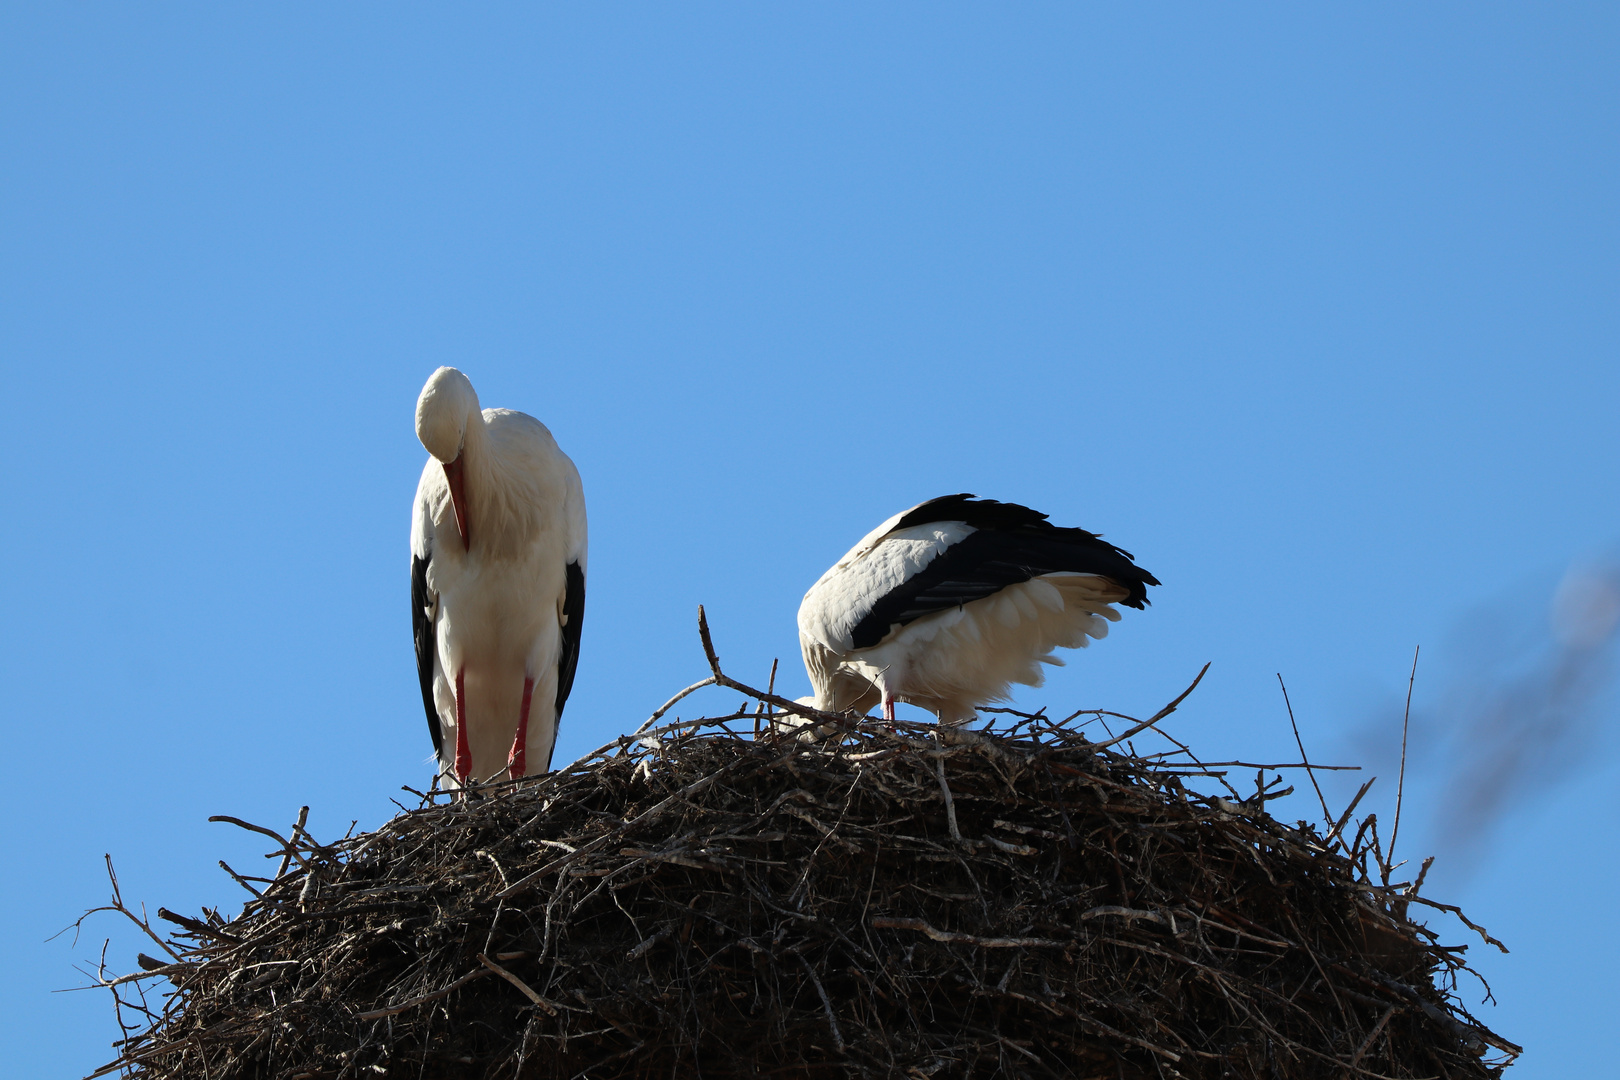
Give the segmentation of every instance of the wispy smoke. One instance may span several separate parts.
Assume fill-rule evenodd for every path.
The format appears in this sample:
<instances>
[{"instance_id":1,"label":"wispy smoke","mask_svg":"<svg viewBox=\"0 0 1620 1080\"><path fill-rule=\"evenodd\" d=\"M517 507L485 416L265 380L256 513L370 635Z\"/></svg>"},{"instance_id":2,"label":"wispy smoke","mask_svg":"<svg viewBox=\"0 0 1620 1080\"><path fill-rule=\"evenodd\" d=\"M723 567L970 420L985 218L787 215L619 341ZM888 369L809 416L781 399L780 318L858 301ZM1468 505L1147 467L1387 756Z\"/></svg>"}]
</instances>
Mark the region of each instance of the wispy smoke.
<instances>
[{"instance_id":1,"label":"wispy smoke","mask_svg":"<svg viewBox=\"0 0 1620 1080\"><path fill-rule=\"evenodd\" d=\"M1466 866L1477 859L1482 843L1505 816L1581 773L1594 759L1610 716L1608 693L1615 677L1615 642L1620 633L1620 561L1578 564L1563 577L1549 604L1532 596L1499 601L1468 616L1449 647L1426 652L1417 679L1440 677L1445 687L1436 706L1412 712L1407 778L1407 814L1430 804L1431 841ZM1400 746L1401 711L1385 709L1357 741L1385 762ZM1388 765L1378 771L1394 778Z\"/></svg>"}]
</instances>

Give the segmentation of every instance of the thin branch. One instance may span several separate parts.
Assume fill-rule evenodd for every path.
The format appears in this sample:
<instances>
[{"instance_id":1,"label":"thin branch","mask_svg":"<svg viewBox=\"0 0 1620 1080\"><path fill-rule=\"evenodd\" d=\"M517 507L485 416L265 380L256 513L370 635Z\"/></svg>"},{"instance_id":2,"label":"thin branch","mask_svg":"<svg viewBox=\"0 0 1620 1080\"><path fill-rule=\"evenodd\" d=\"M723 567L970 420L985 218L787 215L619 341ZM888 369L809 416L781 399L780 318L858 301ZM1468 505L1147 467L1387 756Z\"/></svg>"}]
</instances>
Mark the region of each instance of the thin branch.
<instances>
[{"instance_id":1,"label":"thin branch","mask_svg":"<svg viewBox=\"0 0 1620 1080\"><path fill-rule=\"evenodd\" d=\"M868 924L875 929L904 929L922 933L932 940L943 943L961 943L983 948L1071 948L1073 943L1059 940L1021 937L1000 937L994 938L939 930L920 918L873 917Z\"/></svg>"},{"instance_id":2,"label":"thin branch","mask_svg":"<svg viewBox=\"0 0 1620 1080\"><path fill-rule=\"evenodd\" d=\"M963 843L963 837L959 830L954 801L946 776L944 761L944 754L935 757L935 768L945 807L948 827L952 839L959 843Z\"/></svg>"},{"instance_id":3,"label":"thin branch","mask_svg":"<svg viewBox=\"0 0 1620 1080\"><path fill-rule=\"evenodd\" d=\"M647 729L655 724L665 713L677 703L697 690L716 683L716 679L712 676L701 680L687 687L676 694L660 707L641 725L631 735L636 736L643 734Z\"/></svg>"},{"instance_id":4,"label":"thin branch","mask_svg":"<svg viewBox=\"0 0 1620 1080\"><path fill-rule=\"evenodd\" d=\"M276 840L286 855L297 860L307 870L310 864L301 853L297 851L293 844L272 830L226 815L214 815L206 819L210 822L230 823L246 830L256 832ZM276 876L280 877L285 871L285 859L283 870Z\"/></svg>"},{"instance_id":5,"label":"thin branch","mask_svg":"<svg viewBox=\"0 0 1620 1080\"><path fill-rule=\"evenodd\" d=\"M536 992L517 976L491 959L483 953L478 953L477 958L488 970L506 980L526 996L538 1007L551 1016L556 1016L559 1012L557 1005Z\"/></svg>"},{"instance_id":6,"label":"thin branch","mask_svg":"<svg viewBox=\"0 0 1620 1080\"><path fill-rule=\"evenodd\" d=\"M249 884L247 879L237 873L223 860L219 860L218 865L239 884L248 891L255 897L262 897L262 892Z\"/></svg>"},{"instance_id":7,"label":"thin branch","mask_svg":"<svg viewBox=\"0 0 1620 1080\"><path fill-rule=\"evenodd\" d=\"M1415 647L1403 719L1400 769L1398 782L1396 811L1391 833L1386 864L1393 863L1395 849L1401 817L1404 788L1404 777L1407 760L1407 744L1411 702L1416 669L1421 645ZM1387 885L1387 873L1385 880Z\"/></svg>"},{"instance_id":8,"label":"thin branch","mask_svg":"<svg viewBox=\"0 0 1620 1080\"><path fill-rule=\"evenodd\" d=\"M837 1050L841 1053L845 1050L845 1044L830 1000L822 983L804 956L800 954L797 959L811 980L820 998L833 1041Z\"/></svg>"},{"instance_id":9,"label":"thin branch","mask_svg":"<svg viewBox=\"0 0 1620 1080\"><path fill-rule=\"evenodd\" d=\"M700 604L699 609L699 625L700 639L712 672L713 682L718 685L737 690L758 700L778 706L789 713L832 725L845 730L853 730L854 725L849 715L824 711L766 692L755 689L724 674L714 648L704 609Z\"/></svg>"},{"instance_id":10,"label":"thin branch","mask_svg":"<svg viewBox=\"0 0 1620 1080\"><path fill-rule=\"evenodd\" d=\"M1159 721L1171 714L1185 700L1201 681L1211 665L1207 662L1192 683L1184 691L1152 717L1135 725L1121 734L1103 742L1091 744L1088 748L1093 751L1105 749L1146 729L1152 727Z\"/></svg>"},{"instance_id":11,"label":"thin branch","mask_svg":"<svg viewBox=\"0 0 1620 1080\"><path fill-rule=\"evenodd\" d=\"M492 973L488 968L476 968L439 990L422 995L397 1005L355 1014L356 1020L370 1020L379 1019L400 1013L415 1007L444 997L472 981Z\"/></svg>"},{"instance_id":12,"label":"thin branch","mask_svg":"<svg viewBox=\"0 0 1620 1080\"><path fill-rule=\"evenodd\" d=\"M1277 677L1285 699L1285 703L1293 732L1307 774L1318 796L1324 818L1324 823L1331 826L1333 819L1319 785L1315 779L1313 770L1301 738L1283 678L1279 672Z\"/></svg>"},{"instance_id":13,"label":"thin branch","mask_svg":"<svg viewBox=\"0 0 1620 1080\"><path fill-rule=\"evenodd\" d=\"M1362 785L1359 791L1323 841L1324 848L1330 846L1339 835L1349 821L1354 810L1376 780L1376 777L1372 777Z\"/></svg>"},{"instance_id":14,"label":"thin branch","mask_svg":"<svg viewBox=\"0 0 1620 1080\"><path fill-rule=\"evenodd\" d=\"M293 836L295 841L298 833L302 832L307 822L309 811L308 805L301 807L298 819L294 829ZM279 878L287 872L293 852L290 845L283 858L275 876Z\"/></svg>"}]
</instances>

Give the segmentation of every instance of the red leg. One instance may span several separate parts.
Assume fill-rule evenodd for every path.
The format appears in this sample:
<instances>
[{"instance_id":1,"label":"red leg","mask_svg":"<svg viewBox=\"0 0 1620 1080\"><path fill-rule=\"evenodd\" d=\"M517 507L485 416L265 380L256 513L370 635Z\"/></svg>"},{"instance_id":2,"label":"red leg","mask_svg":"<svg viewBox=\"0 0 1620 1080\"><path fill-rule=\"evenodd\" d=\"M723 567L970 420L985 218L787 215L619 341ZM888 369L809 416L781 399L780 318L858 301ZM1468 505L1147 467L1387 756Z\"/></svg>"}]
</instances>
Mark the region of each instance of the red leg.
<instances>
[{"instance_id":1,"label":"red leg","mask_svg":"<svg viewBox=\"0 0 1620 1080\"><path fill-rule=\"evenodd\" d=\"M456 747L454 768L458 780L465 786L472 772L472 760L467 735L464 680L464 669L459 669L456 674L455 683L456 718Z\"/></svg>"},{"instance_id":2,"label":"red leg","mask_svg":"<svg viewBox=\"0 0 1620 1080\"><path fill-rule=\"evenodd\" d=\"M882 706L883 716L886 721L892 724L895 719L895 704L896 698L890 694L887 690L882 690Z\"/></svg>"},{"instance_id":3,"label":"red leg","mask_svg":"<svg viewBox=\"0 0 1620 1080\"><path fill-rule=\"evenodd\" d=\"M526 678L520 710L520 717L513 745L509 754L508 773L511 779L522 778L526 773L526 746L532 694L534 683L533 678Z\"/></svg>"}]
</instances>

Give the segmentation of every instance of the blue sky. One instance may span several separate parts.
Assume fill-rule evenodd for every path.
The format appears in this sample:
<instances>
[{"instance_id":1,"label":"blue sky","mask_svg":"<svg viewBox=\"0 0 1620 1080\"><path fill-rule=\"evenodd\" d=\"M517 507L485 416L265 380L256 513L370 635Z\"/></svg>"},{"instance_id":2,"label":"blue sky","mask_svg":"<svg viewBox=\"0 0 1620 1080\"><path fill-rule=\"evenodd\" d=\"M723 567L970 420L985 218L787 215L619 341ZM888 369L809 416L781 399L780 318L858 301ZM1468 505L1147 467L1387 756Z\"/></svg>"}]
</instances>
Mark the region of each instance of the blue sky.
<instances>
[{"instance_id":1,"label":"blue sky","mask_svg":"<svg viewBox=\"0 0 1620 1080\"><path fill-rule=\"evenodd\" d=\"M1165 586L1023 703L1150 712L1214 662L1173 729L1208 758L1293 752L1275 674L1283 672L1312 755L1375 767L1374 809L1390 813L1389 730L1421 643L1403 849L1440 855L1428 892L1463 904L1515 951L1480 959L1501 1003L1480 1013L1529 1050L1514 1075L1562 1078L1607 1062L1617 931L1615 708L1603 649L1579 718L1544 744L1536 723L1508 729L1534 763L1462 843L1450 815L1478 745L1470 688L1519 703L1558 651L1549 613L1559 581L1620 543L1616 10L1608 5L1047 5L485 5L478 12L360 3L293 7L11 4L0 10L0 396L8 613L0 632L10 704L0 721L18 767L0 846L0 1036L22 1074L75 1076L107 1060L114 1031L103 994L59 994L108 933L121 970L139 944L108 921L75 949L46 937L105 896L100 855L112 852L130 897L178 909L237 902L215 859L254 867L259 847L208 814L284 824L307 802L318 836L382 822L400 785L430 776L406 614L408 507L424 455L411 430L413 399L439 363L467 370L486 405L520 408L545 420L584 475L593 539L584 649L557 756L565 761L629 729L703 670L694 611L706 603L728 668L761 681L777 656L789 691L805 692L792 621L802 591L853 541L887 515L932 495L963 490L1029 504L1130 548Z\"/></svg>"}]
</instances>

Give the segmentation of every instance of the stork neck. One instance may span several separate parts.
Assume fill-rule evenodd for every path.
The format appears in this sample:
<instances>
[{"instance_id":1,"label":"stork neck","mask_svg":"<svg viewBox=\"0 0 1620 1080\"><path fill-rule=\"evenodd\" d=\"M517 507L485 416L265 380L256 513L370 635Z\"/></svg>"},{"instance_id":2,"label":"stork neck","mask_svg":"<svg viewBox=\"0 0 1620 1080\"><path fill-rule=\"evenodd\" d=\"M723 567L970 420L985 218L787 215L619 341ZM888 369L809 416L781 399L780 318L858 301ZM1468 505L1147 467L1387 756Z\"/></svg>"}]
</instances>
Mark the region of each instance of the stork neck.
<instances>
[{"instance_id":1,"label":"stork neck","mask_svg":"<svg viewBox=\"0 0 1620 1080\"><path fill-rule=\"evenodd\" d=\"M470 479L475 472L482 472L487 466L487 452L488 446L486 426L481 411L475 404L467 419L462 441L461 456Z\"/></svg>"},{"instance_id":2,"label":"stork neck","mask_svg":"<svg viewBox=\"0 0 1620 1080\"><path fill-rule=\"evenodd\" d=\"M473 545L488 544L490 539L488 530L492 521L492 508L489 504L496 488L492 475L494 464L490 456L487 430L481 411L475 408L468 417L460 458L469 529Z\"/></svg>"}]
</instances>

